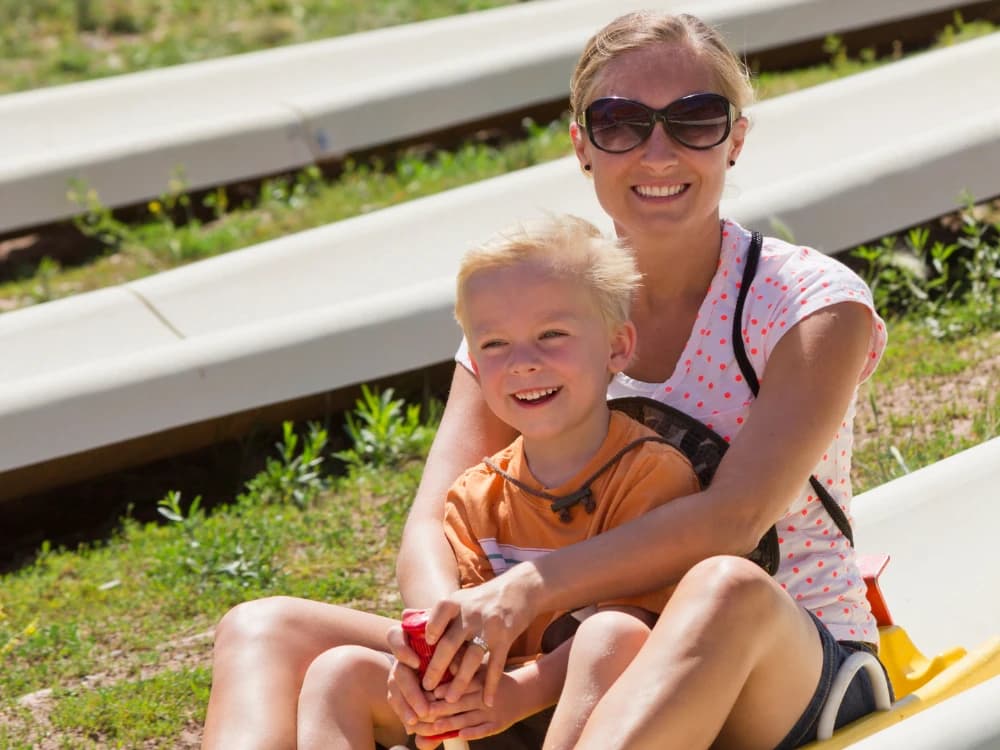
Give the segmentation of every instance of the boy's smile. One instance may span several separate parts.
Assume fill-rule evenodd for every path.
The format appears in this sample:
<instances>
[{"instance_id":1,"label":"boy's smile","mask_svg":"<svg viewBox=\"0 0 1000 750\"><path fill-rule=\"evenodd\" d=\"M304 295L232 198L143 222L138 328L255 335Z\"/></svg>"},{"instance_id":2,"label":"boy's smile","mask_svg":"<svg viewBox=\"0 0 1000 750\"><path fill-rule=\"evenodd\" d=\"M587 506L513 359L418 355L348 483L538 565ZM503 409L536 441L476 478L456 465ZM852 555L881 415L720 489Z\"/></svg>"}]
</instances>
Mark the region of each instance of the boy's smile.
<instances>
[{"instance_id":1,"label":"boy's smile","mask_svg":"<svg viewBox=\"0 0 1000 750\"><path fill-rule=\"evenodd\" d=\"M635 330L628 323L611 332L584 280L554 277L552 270L527 261L508 267L479 271L466 282L468 344L485 400L494 413L522 434L526 454L535 477L551 485L563 471L551 471L557 466L579 467L599 448L607 433L606 389L610 376L624 367L632 350Z\"/></svg>"}]
</instances>

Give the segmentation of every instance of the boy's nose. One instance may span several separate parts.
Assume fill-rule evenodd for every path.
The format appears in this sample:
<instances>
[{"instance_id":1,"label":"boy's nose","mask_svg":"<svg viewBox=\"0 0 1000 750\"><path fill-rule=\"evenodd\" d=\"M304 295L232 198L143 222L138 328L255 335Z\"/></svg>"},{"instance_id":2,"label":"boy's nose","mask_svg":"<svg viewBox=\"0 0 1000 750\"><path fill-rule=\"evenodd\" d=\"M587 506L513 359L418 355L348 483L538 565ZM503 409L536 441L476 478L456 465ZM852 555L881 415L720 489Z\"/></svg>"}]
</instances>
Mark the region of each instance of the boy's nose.
<instances>
[{"instance_id":1,"label":"boy's nose","mask_svg":"<svg viewBox=\"0 0 1000 750\"><path fill-rule=\"evenodd\" d=\"M518 373L532 372L539 369L540 363L536 353L529 347L516 347L512 350L508 364L511 372Z\"/></svg>"}]
</instances>

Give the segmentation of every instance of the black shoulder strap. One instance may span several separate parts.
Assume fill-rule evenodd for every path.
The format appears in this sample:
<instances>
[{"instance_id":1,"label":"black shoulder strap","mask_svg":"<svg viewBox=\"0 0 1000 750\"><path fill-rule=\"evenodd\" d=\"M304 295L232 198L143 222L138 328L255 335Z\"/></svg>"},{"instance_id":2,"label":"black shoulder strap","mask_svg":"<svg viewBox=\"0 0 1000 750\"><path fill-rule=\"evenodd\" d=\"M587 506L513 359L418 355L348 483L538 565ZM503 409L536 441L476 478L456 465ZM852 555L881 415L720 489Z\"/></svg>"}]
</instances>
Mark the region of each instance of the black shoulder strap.
<instances>
[{"instance_id":1,"label":"black shoulder strap","mask_svg":"<svg viewBox=\"0 0 1000 750\"><path fill-rule=\"evenodd\" d=\"M743 334L743 313L750 286L755 275L762 247L762 235L758 232L753 232L739 289L733 322L732 338L734 354L742 374L755 397L759 391L759 380L746 352ZM854 545L853 531L843 510L817 478L813 474L809 480L812 488L821 501L825 509L843 535Z\"/></svg>"}]
</instances>

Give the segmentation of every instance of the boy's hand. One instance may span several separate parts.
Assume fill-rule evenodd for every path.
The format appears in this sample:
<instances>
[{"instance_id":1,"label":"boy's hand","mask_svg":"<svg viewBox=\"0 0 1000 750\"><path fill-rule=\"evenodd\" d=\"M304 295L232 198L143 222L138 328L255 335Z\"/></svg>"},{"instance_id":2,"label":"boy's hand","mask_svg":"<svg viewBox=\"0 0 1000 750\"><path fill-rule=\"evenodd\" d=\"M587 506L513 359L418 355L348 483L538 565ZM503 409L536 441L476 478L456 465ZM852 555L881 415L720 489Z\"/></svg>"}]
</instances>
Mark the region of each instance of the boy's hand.
<instances>
[{"instance_id":1,"label":"boy's hand","mask_svg":"<svg viewBox=\"0 0 1000 750\"><path fill-rule=\"evenodd\" d=\"M536 615L530 579L520 574L521 567L530 576L527 563L522 563L500 576L477 586L456 591L443 599L430 610L425 636L428 642L437 646L424 678L424 686L436 686L441 676L463 648L479 634L490 648L487 652L475 645L469 645L462 657L459 668L447 689L446 700L453 702L465 694L485 655L487 667L483 687L484 706L493 706L509 650L515 638L522 633Z\"/></svg>"},{"instance_id":2,"label":"boy's hand","mask_svg":"<svg viewBox=\"0 0 1000 750\"><path fill-rule=\"evenodd\" d=\"M419 657L409 647L401 627L397 626L391 629L387 638L389 647L396 661L391 668L387 683L387 699L391 707L409 732L414 732L413 727L421 717L426 718L433 695L424 691L421 686L420 678L417 669L420 663Z\"/></svg>"},{"instance_id":3,"label":"boy's hand","mask_svg":"<svg viewBox=\"0 0 1000 750\"><path fill-rule=\"evenodd\" d=\"M502 675L494 707L487 706L483 699L483 676L482 672L470 682L466 691L455 701L444 700L444 696L451 685L440 686L435 692L429 705L428 720L419 722L407 730L416 733L416 743L420 750L431 750L439 745L440 740L425 739L429 735L436 735L457 730L461 732L462 739L473 740L496 734L506 729L524 717L517 701L517 681L513 675L506 673Z\"/></svg>"}]
</instances>

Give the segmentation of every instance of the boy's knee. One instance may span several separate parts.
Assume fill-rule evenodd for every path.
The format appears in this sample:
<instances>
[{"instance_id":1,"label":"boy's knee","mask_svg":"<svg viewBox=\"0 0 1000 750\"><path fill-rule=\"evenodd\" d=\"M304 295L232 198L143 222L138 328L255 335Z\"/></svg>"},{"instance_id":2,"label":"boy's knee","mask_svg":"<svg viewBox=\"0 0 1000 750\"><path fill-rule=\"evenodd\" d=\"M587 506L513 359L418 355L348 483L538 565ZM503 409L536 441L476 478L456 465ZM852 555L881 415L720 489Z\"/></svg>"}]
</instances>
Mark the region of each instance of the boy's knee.
<instances>
[{"instance_id":1,"label":"boy's knee","mask_svg":"<svg viewBox=\"0 0 1000 750\"><path fill-rule=\"evenodd\" d=\"M317 702L325 702L331 694L336 694L338 703L343 707L351 706L353 710L370 710L377 703L384 701L390 664L387 655L362 646L346 645L332 648L319 655L309 664L304 677L299 699L300 706Z\"/></svg>"},{"instance_id":2,"label":"boy's knee","mask_svg":"<svg viewBox=\"0 0 1000 750\"><path fill-rule=\"evenodd\" d=\"M581 623L574 637L574 648L577 652L586 651L601 658L612 657L617 654L637 652L649 636L650 628L638 618L625 612L614 610L600 610Z\"/></svg>"},{"instance_id":3,"label":"boy's knee","mask_svg":"<svg viewBox=\"0 0 1000 750\"><path fill-rule=\"evenodd\" d=\"M335 683L352 677L357 678L365 671L371 660L371 650L360 646L345 645L329 649L318 656L310 663L306 675L306 682L317 680L326 683Z\"/></svg>"},{"instance_id":4,"label":"boy's knee","mask_svg":"<svg viewBox=\"0 0 1000 750\"><path fill-rule=\"evenodd\" d=\"M649 634L649 627L636 616L619 610L609 609L602 609L585 619L580 625L577 631L577 635L583 634L588 637L599 637L604 641L610 641L623 639L644 638Z\"/></svg>"}]
</instances>

